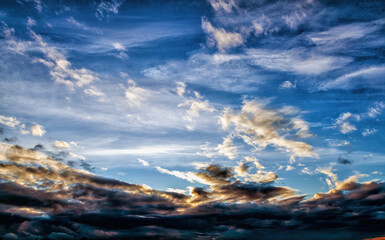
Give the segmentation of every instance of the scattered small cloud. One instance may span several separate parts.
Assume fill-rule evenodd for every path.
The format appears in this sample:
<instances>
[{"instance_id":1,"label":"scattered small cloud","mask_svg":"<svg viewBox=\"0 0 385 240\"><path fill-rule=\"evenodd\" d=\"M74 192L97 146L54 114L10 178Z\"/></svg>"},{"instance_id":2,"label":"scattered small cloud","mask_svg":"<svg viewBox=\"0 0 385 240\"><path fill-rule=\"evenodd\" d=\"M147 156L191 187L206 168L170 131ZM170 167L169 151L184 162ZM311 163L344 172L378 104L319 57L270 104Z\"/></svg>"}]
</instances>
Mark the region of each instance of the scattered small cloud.
<instances>
[{"instance_id":1,"label":"scattered small cloud","mask_svg":"<svg viewBox=\"0 0 385 240\"><path fill-rule=\"evenodd\" d=\"M111 14L117 14L119 11L119 9L124 2L124 0L102 0L98 6L97 5L95 16L100 20L102 20Z\"/></svg>"},{"instance_id":2,"label":"scattered small cloud","mask_svg":"<svg viewBox=\"0 0 385 240\"><path fill-rule=\"evenodd\" d=\"M149 163L146 161L140 158L137 159L138 161L139 162L144 166L147 167L149 166Z\"/></svg>"},{"instance_id":3,"label":"scattered small cloud","mask_svg":"<svg viewBox=\"0 0 385 240\"><path fill-rule=\"evenodd\" d=\"M241 34L233 32L228 32L223 28L217 28L213 27L211 23L205 18L202 18L202 30L210 36L209 41L209 45L213 46L215 45L217 47L219 51L224 52L225 50L233 48L239 46L243 44L244 40Z\"/></svg>"},{"instance_id":4,"label":"scattered small cloud","mask_svg":"<svg viewBox=\"0 0 385 240\"><path fill-rule=\"evenodd\" d=\"M20 122L14 117L8 117L0 115L0 124L2 124L9 127L13 128L20 124Z\"/></svg>"},{"instance_id":5,"label":"scattered small cloud","mask_svg":"<svg viewBox=\"0 0 385 240\"><path fill-rule=\"evenodd\" d=\"M288 81L284 81L279 87L282 89L291 89L296 88L297 82L294 82L294 85L292 82Z\"/></svg>"},{"instance_id":6,"label":"scattered small cloud","mask_svg":"<svg viewBox=\"0 0 385 240\"><path fill-rule=\"evenodd\" d=\"M55 148L64 149L62 148L66 149L70 149L70 146L67 142L63 141L55 141L53 144L53 145Z\"/></svg>"},{"instance_id":7,"label":"scattered small cloud","mask_svg":"<svg viewBox=\"0 0 385 240\"><path fill-rule=\"evenodd\" d=\"M33 136L43 136L46 132L43 126L42 126L38 124L34 124L36 125L32 125L30 128L31 132Z\"/></svg>"},{"instance_id":8,"label":"scattered small cloud","mask_svg":"<svg viewBox=\"0 0 385 240\"><path fill-rule=\"evenodd\" d=\"M369 128L365 129L362 133L362 135L366 137L367 136L371 135L377 132L378 130L374 128L368 129Z\"/></svg>"}]
</instances>

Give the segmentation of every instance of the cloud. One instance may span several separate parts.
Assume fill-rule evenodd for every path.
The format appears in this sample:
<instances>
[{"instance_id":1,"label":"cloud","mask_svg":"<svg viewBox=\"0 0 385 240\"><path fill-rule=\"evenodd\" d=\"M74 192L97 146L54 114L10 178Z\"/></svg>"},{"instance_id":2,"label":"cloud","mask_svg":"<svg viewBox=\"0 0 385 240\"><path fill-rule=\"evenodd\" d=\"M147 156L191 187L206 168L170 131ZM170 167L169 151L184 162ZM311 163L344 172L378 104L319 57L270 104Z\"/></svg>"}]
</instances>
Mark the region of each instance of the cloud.
<instances>
[{"instance_id":1,"label":"cloud","mask_svg":"<svg viewBox=\"0 0 385 240\"><path fill-rule=\"evenodd\" d=\"M46 132L44 128L42 128L44 127L38 124L34 124L36 125L32 125L30 128L31 132L33 136L43 136Z\"/></svg>"},{"instance_id":2,"label":"cloud","mask_svg":"<svg viewBox=\"0 0 385 240\"><path fill-rule=\"evenodd\" d=\"M31 31L32 35L36 41L40 45L40 49L45 55L47 59L37 59L36 62L39 62L47 66L50 70L50 75L54 78L56 82L66 85L68 88L73 90L75 85L78 87L88 86L93 81L99 80L95 73L90 70L83 68L79 69L73 68L71 63L66 59L64 55L59 52L55 47L51 47L45 42L41 36Z\"/></svg>"},{"instance_id":3,"label":"cloud","mask_svg":"<svg viewBox=\"0 0 385 240\"><path fill-rule=\"evenodd\" d=\"M84 24L79 22L75 19L73 19L75 18L71 16L69 17L65 20L68 20L66 21L72 24L78 28L86 30L89 28Z\"/></svg>"},{"instance_id":4,"label":"cloud","mask_svg":"<svg viewBox=\"0 0 385 240\"><path fill-rule=\"evenodd\" d=\"M293 85L293 83L289 81L284 81L279 87L282 89L287 89L296 88L296 81Z\"/></svg>"},{"instance_id":5,"label":"cloud","mask_svg":"<svg viewBox=\"0 0 385 240\"><path fill-rule=\"evenodd\" d=\"M241 34L233 32L228 32L223 28L217 28L213 27L211 23L204 18L202 18L202 29L203 29L205 33L209 34L210 38L208 39L214 42L212 43L215 44L219 51L224 52L225 50L233 48L239 46L243 44L244 40Z\"/></svg>"},{"instance_id":6,"label":"cloud","mask_svg":"<svg viewBox=\"0 0 385 240\"><path fill-rule=\"evenodd\" d=\"M361 119L360 115L356 114L353 114L349 112L346 112L342 114L335 120L334 126L339 128L339 131L344 134L346 134L357 130L357 128L351 123L348 121L351 119L358 121Z\"/></svg>"},{"instance_id":7,"label":"cloud","mask_svg":"<svg viewBox=\"0 0 385 240\"><path fill-rule=\"evenodd\" d=\"M346 74L345 74L333 80L320 84L319 89L322 90L339 89L343 89L347 90L356 88L360 83L361 78L362 79L366 79L371 80L373 81L365 81L368 85L374 87L376 84L378 77L384 75L385 73L385 66L371 66L373 67L368 67Z\"/></svg>"},{"instance_id":8,"label":"cloud","mask_svg":"<svg viewBox=\"0 0 385 240\"><path fill-rule=\"evenodd\" d=\"M295 157L317 157L317 155L308 143L286 139L286 136L290 133L299 137L309 137L308 127L305 121L298 117L289 118L289 115L293 115L293 109L285 108L278 110L268 110L265 104L255 101L245 101L243 106L240 112L234 113L230 108L226 108L220 118L220 122L223 129L229 129L232 124L234 127L234 135L240 138L246 143L254 147L258 150L263 149L271 145L290 154L291 161L294 161ZM281 135L281 132L285 132L285 135Z\"/></svg>"},{"instance_id":9,"label":"cloud","mask_svg":"<svg viewBox=\"0 0 385 240\"><path fill-rule=\"evenodd\" d=\"M105 101L106 97L106 95L96 87L92 86L89 87L84 89L84 92L86 95L98 97L98 100L102 102Z\"/></svg>"},{"instance_id":10,"label":"cloud","mask_svg":"<svg viewBox=\"0 0 385 240\"><path fill-rule=\"evenodd\" d=\"M237 6L234 0L210 0L209 2L212 7L215 11L220 11L222 10L226 12L232 12L233 8Z\"/></svg>"},{"instance_id":11,"label":"cloud","mask_svg":"<svg viewBox=\"0 0 385 240\"><path fill-rule=\"evenodd\" d=\"M194 91L194 97L188 98L184 97L184 101L182 103L178 104L178 107L187 107L186 114L183 118L184 120L188 122L188 124L186 128L191 131L195 130L195 119L200 117L200 112L214 112L215 110L210 104L208 100L203 100L205 101L199 100L203 98L198 92Z\"/></svg>"},{"instance_id":12,"label":"cloud","mask_svg":"<svg viewBox=\"0 0 385 240\"><path fill-rule=\"evenodd\" d=\"M8 49L19 54L23 55L29 51L36 50L42 53L44 57L40 58L38 57L33 59L32 62L37 63L41 63L47 67L51 76L55 81L57 83L65 85L70 91L74 91L75 87L84 88L87 95L95 96L103 98L104 96L102 92L91 85L91 83L100 80L96 73L88 69L84 68L77 69L73 67L71 63L67 59L56 47L52 46L46 42L44 40L41 36L30 30L30 33L35 42L22 41L14 38L14 29L4 26L5 37L8 45Z\"/></svg>"},{"instance_id":13,"label":"cloud","mask_svg":"<svg viewBox=\"0 0 385 240\"><path fill-rule=\"evenodd\" d=\"M69 149L70 147L70 146L67 142L63 141L55 141L53 144L54 147L57 148L62 148Z\"/></svg>"},{"instance_id":14,"label":"cloud","mask_svg":"<svg viewBox=\"0 0 385 240\"><path fill-rule=\"evenodd\" d=\"M339 157L338 158L338 162L345 165L348 164L353 164L351 163L353 162L345 157L341 156Z\"/></svg>"},{"instance_id":15,"label":"cloud","mask_svg":"<svg viewBox=\"0 0 385 240\"><path fill-rule=\"evenodd\" d=\"M286 167L286 171L291 171L295 169L296 168L291 165L287 165Z\"/></svg>"},{"instance_id":16,"label":"cloud","mask_svg":"<svg viewBox=\"0 0 385 240\"><path fill-rule=\"evenodd\" d=\"M126 51L126 49L121 43L115 42L116 43L112 43L112 47L113 46L115 50L119 51L119 53L118 57L122 59L125 58L127 58L128 57L125 51Z\"/></svg>"},{"instance_id":17,"label":"cloud","mask_svg":"<svg viewBox=\"0 0 385 240\"><path fill-rule=\"evenodd\" d=\"M7 126L13 128L20 124L20 122L14 117L8 117L0 115L0 124L6 125Z\"/></svg>"},{"instance_id":18,"label":"cloud","mask_svg":"<svg viewBox=\"0 0 385 240\"><path fill-rule=\"evenodd\" d=\"M110 14L117 14L119 10L119 9L124 2L124 0L102 0L98 6L96 10L95 16L100 20L104 19L106 17Z\"/></svg>"},{"instance_id":19,"label":"cloud","mask_svg":"<svg viewBox=\"0 0 385 240\"><path fill-rule=\"evenodd\" d=\"M166 191L159 191L139 185L131 184L95 175L83 170L76 169L54 160L39 152L12 145L1 143L0 148L2 161L0 165L0 193L2 197L0 201L0 218L5 220L0 231L1 236L12 233L18 238L41 238L45 237L58 238L79 238L86 236L93 239L147 237L149 232L156 238L190 239L205 236L209 237L228 236L230 229L238 229L230 236L238 238L251 238L257 234L265 239L305 236L318 236L334 237L347 236L351 239L353 235L367 236L377 236L383 233L382 225L384 221L381 215L385 193L385 185L379 182L357 182L362 175L352 176L341 182L336 182L336 188L326 193L318 193L312 198L306 200L303 195L295 195L295 190L267 183L243 182L235 178L232 168L212 164L204 167L198 172L189 174L209 183L209 188L190 187L190 194L185 194L184 190L170 188ZM324 172L333 178L332 172L328 167ZM177 175L181 172L171 172Z\"/></svg>"},{"instance_id":20,"label":"cloud","mask_svg":"<svg viewBox=\"0 0 385 240\"><path fill-rule=\"evenodd\" d=\"M150 164L146 161L142 159L139 158L137 159L139 163L140 162L143 166L148 167L149 165Z\"/></svg>"},{"instance_id":21,"label":"cloud","mask_svg":"<svg viewBox=\"0 0 385 240\"><path fill-rule=\"evenodd\" d=\"M382 26L381 21L375 21L368 23L354 23L336 26L331 28L326 31L319 32L315 33L311 33L307 35L315 44L320 45L334 45L338 42L344 42L346 45L346 41L353 41L357 39L363 38L367 36L377 30Z\"/></svg>"},{"instance_id":22,"label":"cloud","mask_svg":"<svg viewBox=\"0 0 385 240\"><path fill-rule=\"evenodd\" d=\"M320 167L316 169L317 172L322 173L330 177L325 179L328 184L330 188L333 188L336 184L338 181L338 177L333 171L335 170L332 167L333 166L328 167Z\"/></svg>"},{"instance_id":23,"label":"cloud","mask_svg":"<svg viewBox=\"0 0 385 240\"><path fill-rule=\"evenodd\" d=\"M306 75L318 75L326 73L332 70L338 69L343 67L352 61L352 59L348 57L342 57L322 55L315 53L309 53L308 49L300 48L296 48L288 50L277 50L255 49L251 49L247 50L247 54L250 60L253 64L264 68L268 70L280 71Z\"/></svg>"},{"instance_id":24,"label":"cloud","mask_svg":"<svg viewBox=\"0 0 385 240\"><path fill-rule=\"evenodd\" d=\"M27 19L27 26L31 27L36 25L36 21L33 19L29 17Z\"/></svg>"},{"instance_id":25,"label":"cloud","mask_svg":"<svg viewBox=\"0 0 385 240\"><path fill-rule=\"evenodd\" d=\"M68 153L70 157L78 159L85 161L87 159L83 156L75 153L70 152ZM61 145L65 146L65 143L64 145L62 144L58 144ZM59 148L61 148L57 146L56 146L54 147ZM62 148L68 148L66 147L61 147Z\"/></svg>"},{"instance_id":26,"label":"cloud","mask_svg":"<svg viewBox=\"0 0 385 240\"><path fill-rule=\"evenodd\" d=\"M371 135L377 132L378 130L374 128L370 129L365 129L362 133L362 135L366 137L367 136Z\"/></svg>"},{"instance_id":27,"label":"cloud","mask_svg":"<svg viewBox=\"0 0 385 240\"><path fill-rule=\"evenodd\" d=\"M184 94L186 90L185 91L186 87L186 84L182 82L176 82L177 86L176 91L179 96L183 97L183 93Z\"/></svg>"},{"instance_id":28,"label":"cloud","mask_svg":"<svg viewBox=\"0 0 385 240\"><path fill-rule=\"evenodd\" d=\"M370 118L374 118L381 114L383 110L385 107L385 103L383 102L376 102L373 107L369 107L369 108L367 113L362 116L366 117L365 116Z\"/></svg>"},{"instance_id":29,"label":"cloud","mask_svg":"<svg viewBox=\"0 0 385 240\"><path fill-rule=\"evenodd\" d=\"M128 86L125 92L125 96L128 101L128 104L133 107L140 107L144 100L145 101L149 94L147 90L143 88L137 87L135 81L134 81L130 79L128 81L127 79Z\"/></svg>"},{"instance_id":30,"label":"cloud","mask_svg":"<svg viewBox=\"0 0 385 240\"><path fill-rule=\"evenodd\" d=\"M234 136L231 135L231 134L224 138L222 143L217 145L217 147L210 147L208 142L203 145L199 146L202 151L203 152L199 152L196 154L205 156L209 158L215 157L217 155L221 155L225 156L230 159L235 159L237 155L237 151L238 147L234 145L232 140Z\"/></svg>"}]
</instances>

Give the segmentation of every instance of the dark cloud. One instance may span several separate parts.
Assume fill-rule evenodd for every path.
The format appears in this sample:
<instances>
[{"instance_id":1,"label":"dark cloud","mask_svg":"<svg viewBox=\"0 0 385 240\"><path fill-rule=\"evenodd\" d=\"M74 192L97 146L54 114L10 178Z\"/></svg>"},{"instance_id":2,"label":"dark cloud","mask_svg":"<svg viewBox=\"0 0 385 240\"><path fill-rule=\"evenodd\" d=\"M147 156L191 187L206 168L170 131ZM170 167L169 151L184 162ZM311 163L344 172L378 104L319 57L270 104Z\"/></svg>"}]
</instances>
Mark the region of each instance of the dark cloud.
<instances>
[{"instance_id":1,"label":"dark cloud","mask_svg":"<svg viewBox=\"0 0 385 240\"><path fill-rule=\"evenodd\" d=\"M197 187L191 189L190 195L158 191L141 186L98 176L82 170L75 169L33 150L29 150L19 146L5 145L5 161L0 166L0 234L25 239L45 238L50 239L79 239L83 237L90 239L161 239L205 239L209 238L228 239L253 239L257 236L263 239L297 239L301 237L308 239L360 239L384 234L385 183L375 182L358 183L354 176L338 184L337 188L325 193L320 193L307 200L302 196L295 195L295 190L285 187L275 186L271 183L255 183L238 181L232 173L232 168L212 164L202 169L199 173L210 179L216 179L208 189Z\"/></svg>"},{"instance_id":2,"label":"dark cloud","mask_svg":"<svg viewBox=\"0 0 385 240\"><path fill-rule=\"evenodd\" d=\"M13 143L17 141L17 138L15 137L9 137L11 138L5 137L3 140L4 142Z\"/></svg>"},{"instance_id":3,"label":"dark cloud","mask_svg":"<svg viewBox=\"0 0 385 240\"><path fill-rule=\"evenodd\" d=\"M354 162L342 156L341 155L338 159L338 162L345 165L350 164L351 164Z\"/></svg>"}]
</instances>

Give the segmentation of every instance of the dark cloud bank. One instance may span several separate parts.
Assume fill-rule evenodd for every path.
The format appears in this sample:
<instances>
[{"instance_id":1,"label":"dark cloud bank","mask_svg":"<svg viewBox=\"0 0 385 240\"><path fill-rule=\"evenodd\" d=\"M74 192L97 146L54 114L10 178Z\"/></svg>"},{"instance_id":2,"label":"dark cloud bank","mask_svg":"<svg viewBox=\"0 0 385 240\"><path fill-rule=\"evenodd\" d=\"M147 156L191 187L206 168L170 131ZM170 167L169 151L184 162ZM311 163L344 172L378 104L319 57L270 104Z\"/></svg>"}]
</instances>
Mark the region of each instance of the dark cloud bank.
<instances>
[{"instance_id":1,"label":"dark cloud bank","mask_svg":"<svg viewBox=\"0 0 385 240\"><path fill-rule=\"evenodd\" d=\"M5 239L181 239L322 239L361 239L381 236L385 235L385 184L380 182L359 183L353 177L341 182L332 190L327 193L320 193L308 199L301 195L295 195L295 190L285 187L275 186L271 183L258 183L244 182L235 178L231 168L213 165L203 168L196 175L209 182L209 188L192 188L190 195L158 191L140 185L136 185L98 176L83 170L78 170L53 159L38 151L3 143L1 149L4 159L0 164L0 235Z\"/></svg>"}]
</instances>

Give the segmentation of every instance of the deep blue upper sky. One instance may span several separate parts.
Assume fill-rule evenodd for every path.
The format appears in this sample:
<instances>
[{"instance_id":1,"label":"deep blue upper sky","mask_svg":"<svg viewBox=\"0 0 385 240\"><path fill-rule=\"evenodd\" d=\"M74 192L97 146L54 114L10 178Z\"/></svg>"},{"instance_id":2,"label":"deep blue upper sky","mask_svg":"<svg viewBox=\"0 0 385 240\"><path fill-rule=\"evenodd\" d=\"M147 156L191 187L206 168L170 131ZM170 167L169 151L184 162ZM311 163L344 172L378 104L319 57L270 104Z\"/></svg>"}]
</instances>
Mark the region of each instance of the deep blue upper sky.
<instances>
[{"instance_id":1,"label":"deep blue upper sky","mask_svg":"<svg viewBox=\"0 0 385 240\"><path fill-rule=\"evenodd\" d=\"M270 171L278 174L278 182L307 193L326 191L338 181L353 175L359 175L363 180L384 179L385 147L384 102L385 84L385 4L381 1L147 1L75 1L7 0L0 3L0 83L2 139L32 148L41 143L47 153L59 155L79 168L88 162L97 174L107 176L164 190L168 188L183 189L192 184L176 174L192 171L196 162L213 163L233 166L254 156L264 168L255 169L259 177L267 177Z\"/></svg>"}]
</instances>

